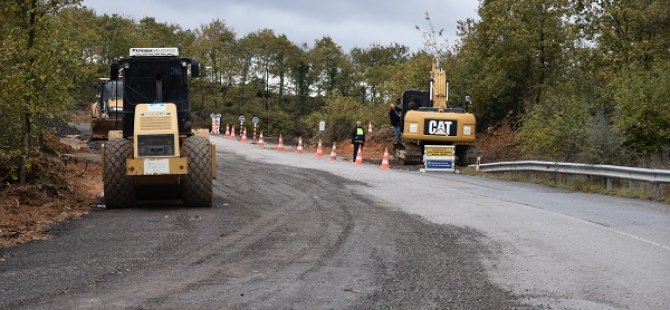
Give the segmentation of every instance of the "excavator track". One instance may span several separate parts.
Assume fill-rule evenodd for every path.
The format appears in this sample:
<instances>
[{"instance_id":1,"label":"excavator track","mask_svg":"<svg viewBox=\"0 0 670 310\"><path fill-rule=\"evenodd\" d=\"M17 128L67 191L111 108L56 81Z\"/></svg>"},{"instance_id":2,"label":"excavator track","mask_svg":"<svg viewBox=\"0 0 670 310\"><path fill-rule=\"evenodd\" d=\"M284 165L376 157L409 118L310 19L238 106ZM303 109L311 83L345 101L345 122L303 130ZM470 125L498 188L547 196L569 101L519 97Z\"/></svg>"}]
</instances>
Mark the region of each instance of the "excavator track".
<instances>
[{"instance_id":1,"label":"excavator track","mask_svg":"<svg viewBox=\"0 0 670 310\"><path fill-rule=\"evenodd\" d=\"M423 159L421 148L420 146L414 143L409 143L405 142L405 143L394 145L394 149L395 157L402 160L403 164L408 165L417 164L421 164Z\"/></svg>"}]
</instances>

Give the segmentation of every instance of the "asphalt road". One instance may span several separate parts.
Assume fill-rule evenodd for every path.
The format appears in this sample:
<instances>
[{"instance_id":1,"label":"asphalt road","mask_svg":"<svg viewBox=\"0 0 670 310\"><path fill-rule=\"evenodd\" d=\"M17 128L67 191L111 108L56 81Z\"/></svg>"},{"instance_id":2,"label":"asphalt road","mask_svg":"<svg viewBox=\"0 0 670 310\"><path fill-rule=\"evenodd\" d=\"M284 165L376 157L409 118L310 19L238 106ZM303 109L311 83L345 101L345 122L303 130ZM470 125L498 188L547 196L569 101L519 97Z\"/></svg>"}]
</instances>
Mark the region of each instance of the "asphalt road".
<instances>
[{"instance_id":1,"label":"asphalt road","mask_svg":"<svg viewBox=\"0 0 670 310\"><path fill-rule=\"evenodd\" d=\"M423 174L404 171L381 171L376 165L355 166L351 163L260 149L256 146L213 137L219 148L219 176L215 183L215 206L210 209L193 209L163 203L118 210L99 209L82 219L52 227L52 240L34 242L0 252L0 309L94 309L103 308L156 309L386 309L499 309L522 308L582 309L670 309L670 213L667 205L619 198L568 192L539 186L457 175Z\"/></svg>"}]
</instances>

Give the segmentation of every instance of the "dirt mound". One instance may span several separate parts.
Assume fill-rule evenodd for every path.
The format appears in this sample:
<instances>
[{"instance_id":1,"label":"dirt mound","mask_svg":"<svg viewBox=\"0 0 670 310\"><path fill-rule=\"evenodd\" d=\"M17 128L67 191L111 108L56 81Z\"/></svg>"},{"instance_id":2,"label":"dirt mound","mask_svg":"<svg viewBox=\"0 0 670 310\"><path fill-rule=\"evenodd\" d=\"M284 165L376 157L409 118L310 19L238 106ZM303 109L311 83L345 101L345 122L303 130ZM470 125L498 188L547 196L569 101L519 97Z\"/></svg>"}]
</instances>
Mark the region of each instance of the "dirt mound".
<instances>
[{"instance_id":1,"label":"dirt mound","mask_svg":"<svg viewBox=\"0 0 670 310\"><path fill-rule=\"evenodd\" d=\"M497 128L492 128L487 132L477 134L477 140L475 143L482 153L482 162L489 162L510 161L523 159L523 155L520 149L518 141L509 125L505 124ZM381 161L383 156L384 148L388 148L389 152L392 152L395 133L392 127L383 127L378 130L366 134L366 142L364 152L364 159L374 161ZM338 141L337 151L339 157L352 159L353 154L353 146L350 140ZM308 150L313 151L312 146Z\"/></svg>"},{"instance_id":2,"label":"dirt mound","mask_svg":"<svg viewBox=\"0 0 670 310\"><path fill-rule=\"evenodd\" d=\"M388 152L392 152L394 136L394 131L392 127L383 127L378 130L368 133L366 131L366 142L364 147L363 156L365 160L378 161L382 160L384 149L388 148ZM339 143L337 151L338 155L344 158L348 158L353 160L353 145L350 140L346 140Z\"/></svg>"},{"instance_id":3,"label":"dirt mound","mask_svg":"<svg viewBox=\"0 0 670 310\"><path fill-rule=\"evenodd\" d=\"M99 157L99 154L83 153L76 153L73 148L60 142L57 137L45 136L44 140L46 153L39 157L32 164L31 172L28 177L30 184L16 184L6 183L0 187L0 230L0 248L7 247L33 240L46 239L43 233L51 223L78 217L89 212L96 203L102 191L101 172L101 165L91 160L74 160L80 157Z\"/></svg>"},{"instance_id":4,"label":"dirt mound","mask_svg":"<svg viewBox=\"0 0 670 310\"><path fill-rule=\"evenodd\" d=\"M482 153L482 163L494 162L511 161L520 160L524 158L519 146L519 142L516 138L511 128L508 124L504 124L496 128L490 128L486 133L477 133L477 140L475 144Z\"/></svg>"}]
</instances>

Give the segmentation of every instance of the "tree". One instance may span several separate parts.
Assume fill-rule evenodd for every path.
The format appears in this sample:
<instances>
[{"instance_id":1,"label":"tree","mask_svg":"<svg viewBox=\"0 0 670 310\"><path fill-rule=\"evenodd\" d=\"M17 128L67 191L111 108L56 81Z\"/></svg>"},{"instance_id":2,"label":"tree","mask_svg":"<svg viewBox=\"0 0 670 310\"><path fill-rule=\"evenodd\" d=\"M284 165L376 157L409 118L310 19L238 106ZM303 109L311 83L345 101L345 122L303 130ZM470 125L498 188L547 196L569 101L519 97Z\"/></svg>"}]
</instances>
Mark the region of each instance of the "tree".
<instances>
[{"instance_id":1,"label":"tree","mask_svg":"<svg viewBox=\"0 0 670 310\"><path fill-rule=\"evenodd\" d=\"M338 75L342 72L347 61L341 48L328 36L325 36L320 39L315 41L315 46L308 52L310 62L311 73L315 82L317 94L324 95L334 95L337 88Z\"/></svg>"},{"instance_id":2,"label":"tree","mask_svg":"<svg viewBox=\"0 0 670 310\"><path fill-rule=\"evenodd\" d=\"M284 99L287 76L290 76L290 71L292 67L296 62L291 60L299 58L300 51L297 46L288 39L284 33L275 38L275 42L273 44L275 51L272 62L273 65L269 73L271 73L279 78L278 93L278 103L281 103Z\"/></svg>"},{"instance_id":3,"label":"tree","mask_svg":"<svg viewBox=\"0 0 670 310\"><path fill-rule=\"evenodd\" d=\"M524 113L527 108L542 103L544 92L561 78L565 64L563 53L567 45L571 43L568 39L569 28L566 24L568 9L567 1L532 0L512 1L494 0L482 2L479 9L481 20L477 22L469 21L460 24L461 45L457 53L464 71L469 73L467 78L472 79L471 94L477 101L476 110L483 124L495 124L507 118L515 119Z\"/></svg>"},{"instance_id":4,"label":"tree","mask_svg":"<svg viewBox=\"0 0 670 310\"><path fill-rule=\"evenodd\" d=\"M371 102L380 101L385 101L389 99L389 91L383 92L378 89L390 80L393 69L397 65L407 61L409 54L409 49L405 46L395 43L388 46L382 46L378 44L374 44L367 49L357 48L353 48L350 53L354 66L356 72L362 76L363 83L367 93L369 91Z\"/></svg>"},{"instance_id":5,"label":"tree","mask_svg":"<svg viewBox=\"0 0 670 310\"><path fill-rule=\"evenodd\" d=\"M3 56L0 60L0 67L12 68L2 77L8 81L2 91L10 93L1 97L4 102L0 105L12 107L1 117L9 117L2 122L9 123L22 119L20 128L21 144L21 161L19 169L19 181L25 184L31 148L31 140L34 127L40 131L44 128L37 120L56 115L70 103L71 96L69 92L73 87L73 81L63 77L75 75L82 64L79 51L66 39L69 27L73 21L58 15L64 9L79 6L79 0L53 0L47 1L29 0L3 1L0 7L0 16L5 27L12 30L0 32ZM18 127L11 127L2 135L6 137L18 133L13 131ZM15 146L16 140L10 140L8 147Z\"/></svg>"},{"instance_id":6,"label":"tree","mask_svg":"<svg viewBox=\"0 0 670 310\"><path fill-rule=\"evenodd\" d=\"M227 84L232 84L233 76L236 72L234 56L233 52L237 44L236 37L236 33L221 20L216 19L206 25L202 25L199 30L195 30L194 56L197 55L201 61L202 68L209 68L205 72L211 80L220 85Z\"/></svg>"},{"instance_id":7,"label":"tree","mask_svg":"<svg viewBox=\"0 0 670 310\"><path fill-rule=\"evenodd\" d=\"M670 47L670 34L668 33L670 16L670 0L647 0L643 1L627 0L592 0L590 1L577 1L575 7L578 24L583 31L586 39L596 41L607 62L615 69L623 69L632 66L640 66L646 69L651 69L655 62L667 59L667 52Z\"/></svg>"},{"instance_id":8,"label":"tree","mask_svg":"<svg viewBox=\"0 0 670 310\"><path fill-rule=\"evenodd\" d=\"M666 150L669 143L667 130L670 118L670 100L667 93L670 71L670 62L667 54L670 49L670 2L666 0L633 1L629 0L614 1L606 0L579 1L575 6L577 24L585 39L597 42L590 49L592 57L583 61L591 66L589 74L595 78L593 96L599 99L598 104L604 107L605 116L610 118L624 139L623 146L645 155L659 154Z\"/></svg>"},{"instance_id":9,"label":"tree","mask_svg":"<svg viewBox=\"0 0 670 310\"><path fill-rule=\"evenodd\" d=\"M265 111L269 110L270 87L269 82L272 68L273 68L277 53L274 47L277 38L273 31L269 29L262 29L249 34L243 38L247 50L250 54L250 71L257 76L261 75L264 87L262 96L263 96L265 103Z\"/></svg>"},{"instance_id":10,"label":"tree","mask_svg":"<svg viewBox=\"0 0 670 310\"><path fill-rule=\"evenodd\" d=\"M127 56L130 48L144 45L140 42L143 40L136 28L134 20L127 19L115 14L110 15L105 14L101 16L98 16L94 25L92 25L95 30L97 36L97 40L93 41L90 46L85 48L92 50L92 54L97 56L102 66L102 73L107 73L112 62L117 58Z\"/></svg>"},{"instance_id":11,"label":"tree","mask_svg":"<svg viewBox=\"0 0 670 310\"><path fill-rule=\"evenodd\" d=\"M298 49L295 57L289 60L290 65L290 75L294 83L294 94L296 94L298 109L302 115L306 114L308 109L308 100L310 87L313 83L310 73L310 66L307 53L302 49Z\"/></svg>"}]
</instances>

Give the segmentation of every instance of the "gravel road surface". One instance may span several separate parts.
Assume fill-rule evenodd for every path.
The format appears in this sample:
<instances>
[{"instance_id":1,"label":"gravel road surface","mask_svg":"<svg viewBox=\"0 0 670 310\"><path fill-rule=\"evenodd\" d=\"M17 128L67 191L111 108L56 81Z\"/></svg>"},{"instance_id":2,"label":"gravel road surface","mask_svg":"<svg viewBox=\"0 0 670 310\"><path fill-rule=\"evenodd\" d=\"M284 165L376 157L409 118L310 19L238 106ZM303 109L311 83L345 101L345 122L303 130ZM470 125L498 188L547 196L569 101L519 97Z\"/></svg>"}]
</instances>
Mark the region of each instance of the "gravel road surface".
<instances>
[{"instance_id":1,"label":"gravel road surface","mask_svg":"<svg viewBox=\"0 0 670 310\"><path fill-rule=\"evenodd\" d=\"M215 206L210 209L193 209L166 202L118 210L100 208L85 218L52 227L52 240L33 242L0 252L0 308L13 309L185 309L501 309L524 308L579 309L670 309L670 213L667 205L605 196L574 193L538 186L456 175L422 174L404 171L382 171L376 165L355 166L349 162L315 158L312 154L281 153L213 136L219 152L219 176L215 183Z\"/></svg>"}]
</instances>

